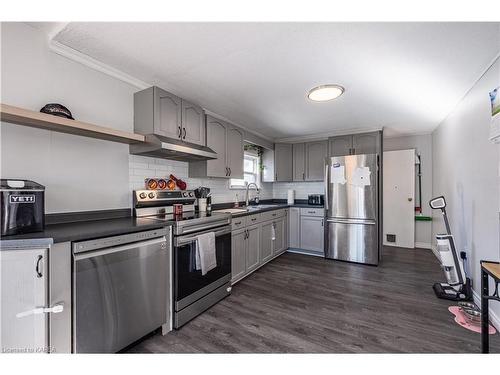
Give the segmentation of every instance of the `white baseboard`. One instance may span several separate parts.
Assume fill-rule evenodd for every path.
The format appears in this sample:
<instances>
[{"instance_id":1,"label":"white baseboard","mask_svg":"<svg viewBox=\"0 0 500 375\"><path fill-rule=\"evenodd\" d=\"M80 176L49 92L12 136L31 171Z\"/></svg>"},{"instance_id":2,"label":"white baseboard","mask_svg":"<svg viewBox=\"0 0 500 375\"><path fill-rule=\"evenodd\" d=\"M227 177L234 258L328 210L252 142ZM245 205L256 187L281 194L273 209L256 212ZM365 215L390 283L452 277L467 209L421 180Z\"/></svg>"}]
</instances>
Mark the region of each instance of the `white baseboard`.
<instances>
[{"instance_id":1,"label":"white baseboard","mask_svg":"<svg viewBox=\"0 0 500 375\"><path fill-rule=\"evenodd\" d=\"M490 322L499 332L500 330L500 318L490 307L489 310L489 316ZM481 300L480 296L477 292L473 290L473 297L474 301L477 306L481 307Z\"/></svg>"},{"instance_id":2,"label":"white baseboard","mask_svg":"<svg viewBox=\"0 0 500 375\"><path fill-rule=\"evenodd\" d=\"M415 248L432 249L432 247L431 243L419 242L415 242Z\"/></svg>"}]
</instances>

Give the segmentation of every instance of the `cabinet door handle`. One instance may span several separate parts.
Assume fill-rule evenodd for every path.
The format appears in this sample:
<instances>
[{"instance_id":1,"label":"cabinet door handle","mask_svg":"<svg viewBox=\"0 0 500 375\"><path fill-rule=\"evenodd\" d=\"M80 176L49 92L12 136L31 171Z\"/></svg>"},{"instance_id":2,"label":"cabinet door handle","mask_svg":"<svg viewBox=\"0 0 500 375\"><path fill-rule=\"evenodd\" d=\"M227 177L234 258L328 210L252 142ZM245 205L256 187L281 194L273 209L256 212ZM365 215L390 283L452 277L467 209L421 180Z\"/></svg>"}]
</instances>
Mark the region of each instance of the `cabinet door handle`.
<instances>
[{"instance_id":1,"label":"cabinet door handle","mask_svg":"<svg viewBox=\"0 0 500 375\"><path fill-rule=\"evenodd\" d=\"M321 224L323 228L324 225L324 219L322 219Z\"/></svg>"},{"instance_id":2,"label":"cabinet door handle","mask_svg":"<svg viewBox=\"0 0 500 375\"><path fill-rule=\"evenodd\" d=\"M229 168L225 167L226 172L225 176L228 176L228 169Z\"/></svg>"},{"instance_id":3,"label":"cabinet door handle","mask_svg":"<svg viewBox=\"0 0 500 375\"><path fill-rule=\"evenodd\" d=\"M43 256L41 255L39 255L37 259L36 265L36 269L35 269L37 277L39 278L43 277L43 275L40 268L40 265L43 259Z\"/></svg>"},{"instance_id":4,"label":"cabinet door handle","mask_svg":"<svg viewBox=\"0 0 500 375\"><path fill-rule=\"evenodd\" d=\"M231 176L231 172L232 174L231 169L230 167L228 168L229 172L229 176Z\"/></svg>"},{"instance_id":5,"label":"cabinet door handle","mask_svg":"<svg viewBox=\"0 0 500 375\"><path fill-rule=\"evenodd\" d=\"M275 181L279 180L278 179L278 175L276 172L275 177Z\"/></svg>"},{"instance_id":6,"label":"cabinet door handle","mask_svg":"<svg viewBox=\"0 0 500 375\"><path fill-rule=\"evenodd\" d=\"M183 139L187 138L186 137L186 129L184 126L183 131Z\"/></svg>"},{"instance_id":7,"label":"cabinet door handle","mask_svg":"<svg viewBox=\"0 0 500 375\"><path fill-rule=\"evenodd\" d=\"M303 180L305 180L305 173L303 173Z\"/></svg>"},{"instance_id":8,"label":"cabinet door handle","mask_svg":"<svg viewBox=\"0 0 500 375\"><path fill-rule=\"evenodd\" d=\"M182 138L182 127L180 126L178 126L178 131L179 135L178 133L178 138Z\"/></svg>"}]
</instances>

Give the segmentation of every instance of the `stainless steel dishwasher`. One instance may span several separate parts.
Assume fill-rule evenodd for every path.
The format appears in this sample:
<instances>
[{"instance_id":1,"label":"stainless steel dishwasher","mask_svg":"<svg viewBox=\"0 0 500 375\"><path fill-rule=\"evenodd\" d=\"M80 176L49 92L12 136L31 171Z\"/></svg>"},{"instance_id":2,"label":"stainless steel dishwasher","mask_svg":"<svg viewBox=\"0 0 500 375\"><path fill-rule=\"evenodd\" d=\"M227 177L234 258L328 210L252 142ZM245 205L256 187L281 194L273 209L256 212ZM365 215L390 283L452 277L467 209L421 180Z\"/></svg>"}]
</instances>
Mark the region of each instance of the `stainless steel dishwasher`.
<instances>
[{"instance_id":1,"label":"stainless steel dishwasher","mask_svg":"<svg viewBox=\"0 0 500 375\"><path fill-rule=\"evenodd\" d=\"M161 327L164 334L171 329L171 226L159 229L74 243L73 248L73 351L79 353L110 353L119 351L149 333Z\"/></svg>"}]
</instances>

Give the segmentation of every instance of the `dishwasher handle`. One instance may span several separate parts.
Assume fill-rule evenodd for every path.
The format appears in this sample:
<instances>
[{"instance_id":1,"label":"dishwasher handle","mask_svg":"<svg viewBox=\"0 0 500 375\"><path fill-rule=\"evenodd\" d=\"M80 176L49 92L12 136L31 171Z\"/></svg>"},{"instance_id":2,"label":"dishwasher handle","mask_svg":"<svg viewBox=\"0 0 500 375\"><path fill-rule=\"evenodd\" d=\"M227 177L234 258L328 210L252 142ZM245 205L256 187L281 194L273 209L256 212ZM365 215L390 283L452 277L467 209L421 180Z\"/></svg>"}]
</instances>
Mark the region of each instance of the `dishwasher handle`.
<instances>
[{"instance_id":1,"label":"dishwasher handle","mask_svg":"<svg viewBox=\"0 0 500 375\"><path fill-rule=\"evenodd\" d=\"M138 247L147 246L153 245L161 243L161 249L167 249L167 241L165 235L154 239L143 241L134 242L126 245L106 248L102 249L94 250L76 254L74 254L74 260L76 261L110 254L130 250Z\"/></svg>"}]
</instances>

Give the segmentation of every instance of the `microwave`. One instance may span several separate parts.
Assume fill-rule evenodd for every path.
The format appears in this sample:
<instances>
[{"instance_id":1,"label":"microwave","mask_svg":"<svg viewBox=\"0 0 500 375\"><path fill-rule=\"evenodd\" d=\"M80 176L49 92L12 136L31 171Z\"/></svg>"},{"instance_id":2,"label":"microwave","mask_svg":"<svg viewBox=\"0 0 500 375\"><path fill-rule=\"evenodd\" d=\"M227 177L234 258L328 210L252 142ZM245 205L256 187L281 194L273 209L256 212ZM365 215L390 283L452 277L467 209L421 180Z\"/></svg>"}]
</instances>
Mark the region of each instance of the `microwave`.
<instances>
[{"instance_id":1,"label":"microwave","mask_svg":"<svg viewBox=\"0 0 500 375\"><path fill-rule=\"evenodd\" d=\"M320 194L310 194L312 195L308 195L308 204L311 205L323 206L324 204L324 195Z\"/></svg>"}]
</instances>

